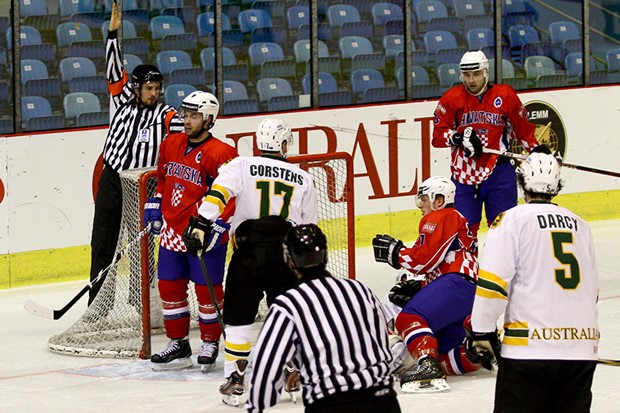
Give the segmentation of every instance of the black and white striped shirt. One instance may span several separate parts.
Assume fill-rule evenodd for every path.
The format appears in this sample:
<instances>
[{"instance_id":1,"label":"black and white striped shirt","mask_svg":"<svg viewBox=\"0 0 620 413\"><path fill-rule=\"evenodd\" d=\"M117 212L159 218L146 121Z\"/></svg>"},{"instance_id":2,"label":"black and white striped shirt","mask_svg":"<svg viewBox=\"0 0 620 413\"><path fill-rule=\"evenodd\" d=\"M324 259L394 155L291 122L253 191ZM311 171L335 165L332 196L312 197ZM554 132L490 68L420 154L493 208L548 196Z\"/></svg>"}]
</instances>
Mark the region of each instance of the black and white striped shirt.
<instances>
[{"instance_id":1,"label":"black and white striped shirt","mask_svg":"<svg viewBox=\"0 0 620 413\"><path fill-rule=\"evenodd\" d=\"M175 109L163 103L159 103L153 108L139 108L135 94L128 81L128 76L124 69L116 32L109 32L106 47L106 71L111 97L110 127L105 142L103 156L106 163L117 172L129 169L153 166L157 164L160 144L168 133L183 132L183 124L176 115Z\"/></svg>"},{"instance_id":2,"label":"black and white striped shirt","mask_svg":"<svg viewBox=\"0 0 620 413\"><path fill-rule=\"evenodd\" d=\"M376 386L391 386L394 382L389 370L392 356L388 342L388 335L385 316L380 303L369 288L358 281L323 276L307 281L279 296L271 306L254 350L255 354L249 397L245 407L250 412L258 412L276 404L283 388L282 371L284 364L292 359L302 375L304 404L308 405L327 396L348 391L366 389Z\"/></svg>"}]
</instances>

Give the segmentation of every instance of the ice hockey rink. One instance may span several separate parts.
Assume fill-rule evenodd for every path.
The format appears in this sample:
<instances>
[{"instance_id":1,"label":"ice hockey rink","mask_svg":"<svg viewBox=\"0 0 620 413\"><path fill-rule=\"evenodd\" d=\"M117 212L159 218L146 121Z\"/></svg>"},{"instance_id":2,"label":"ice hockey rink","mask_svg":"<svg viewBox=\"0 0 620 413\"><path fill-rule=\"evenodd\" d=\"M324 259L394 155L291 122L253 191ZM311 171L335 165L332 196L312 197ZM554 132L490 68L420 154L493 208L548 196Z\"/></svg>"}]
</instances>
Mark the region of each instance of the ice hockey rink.
<instances>
[{"instance_id":1,"label":"ice hockey rink","mask_svg":"<svg viewBox=\"0 0 620 413\"><path fill-rule=\"evenodd\" d=\"M76 357L52 353L47 348L48 338L65 330L79 317L86 307L85 297L61 319L56 321L41 318L24 311L23 304L28 298L51 308L61 308L84 286L86 281L0 290L0 317L2 325L0 340L3 361L0 365L0 412L160 412L209 413L243 411L222 404L218 389L223 380L223 354L222 350L214 371L204 373L195 365L192 369L170 372L152 372L149 361L134 359L109 359ZM620 360L620 220L590 222L595 238L600 284L599 319L601 334L599 357ZM484 371L464 376L447 378L452 391L433 394L401 394L397 384L402 412L468 412L483 413L492 411L495 374ZM594 379L592 412L620 412L620 366L598 365ZM357 278L370 285L378 296L382 297L393 284L395 272L389 266L375 263L370 248L359 248L357 252ZM302 400L293 405L288 395L284 395L280 404L268 411L287 412L303 412ZM155 336L153 344L154 351L163 348L167 340L164 336ZM198 331L191 332L192 348L196 351L200 347ZM481 247L484 252L483 240L481 236Z\"/></svg>"}]
</instances>

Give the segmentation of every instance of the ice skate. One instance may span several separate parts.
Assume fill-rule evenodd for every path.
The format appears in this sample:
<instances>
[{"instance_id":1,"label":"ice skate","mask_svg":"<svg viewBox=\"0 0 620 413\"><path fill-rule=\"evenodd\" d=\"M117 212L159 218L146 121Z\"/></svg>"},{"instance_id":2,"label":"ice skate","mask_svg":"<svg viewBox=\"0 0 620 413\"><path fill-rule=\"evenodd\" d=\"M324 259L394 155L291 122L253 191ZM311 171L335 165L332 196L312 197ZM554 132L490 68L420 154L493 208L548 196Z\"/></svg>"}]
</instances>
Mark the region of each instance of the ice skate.
<instances>
[{"instance_id":1,"label":"ice skate","mask_svg":"<svg viewBox=\"0 0 620 413\"><path fill-rule=\"evenodd\" d=\"M301 386L300 375L297 369L291 363L287 363L283 369L284 381L284 389L290 396L293 403L297 403L297 393L301 391Z\"/></svg>"},{"instance_id":2,"label":"ice skate","mask_svg":"<svg viewBox=\"0 0 620 413\"><path fill-rule=\"evenodd\" d=\"M222 395L222 400L225 404L236 407L239 406L240 402L239 398L245 393L244 376L248 364L248 360L237 360L235 363L235 371L227 378L227 382L220 386L220 392Z\"/></svg>"},{"instance_id":3,"label":"ice skate","mask_svg":"<svg viewBox=\"0 0 620 413\"><path fill-rule=\"evenodd\" d=\"M215 366L215 362L218 356L219 352L219 341L204 341L201 347L200 353L197 358L197 362L201 367L203 372L207 372L212 370Z\"/></svg>"},{"instance_id":4,"label":"ice skate","mask_svg":"<svg viewBox=\"0 0 620 413\"><path fill-rule=\"evenodd\" d=\"M168 344L165 350L155 354L151 357L152 367L154 371L168 370L172 370L188 368L192 366L191 355L192 353L189 341L188 339L171 339Z\"/></svg>"},{"instance_id":5,"label":"ice skate","mask_svg":"<svg viewBox=\"0 0 620 413\"><path fill-rule=\"evenodd\" d=\"M451 389L446 380L446 375L441 366L439 360L431 356L427 356L419 360L418 365L415 371L404 373L401 378L401 388L404 393L415 393L438 392L447 391Z\"/></svg>"}]
</instances>

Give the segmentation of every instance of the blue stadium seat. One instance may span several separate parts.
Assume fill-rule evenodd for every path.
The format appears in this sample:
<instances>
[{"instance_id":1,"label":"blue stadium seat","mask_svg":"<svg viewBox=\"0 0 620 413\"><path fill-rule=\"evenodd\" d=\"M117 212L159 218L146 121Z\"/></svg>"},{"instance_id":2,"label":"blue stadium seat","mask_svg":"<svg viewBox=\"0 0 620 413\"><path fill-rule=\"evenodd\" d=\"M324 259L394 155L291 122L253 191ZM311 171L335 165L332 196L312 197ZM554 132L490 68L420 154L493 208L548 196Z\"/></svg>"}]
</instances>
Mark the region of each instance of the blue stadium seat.
<instances>
[{"instance_id":1,"label":"blue stadium seat","mask_svg":"<svg viewBox=\"0 0 620 413\"><path fill-rule=\"evenodd\" d=\"M361 20L359 12L356 7L351 5L345 4L335 4L328 7L327 12L327 17L329 24L331 28L339 28L343 23L352 22L360 22Z\"/></svg>"},{"instance_id":2,"label":"blue stadium seat","mask_svg":"<svg viewBox=\"0 0 620 413\"><path fill-rule=\"evenodd\" d=\"M353 36L360 36L365 37L371 39L374 35L374 30L372 22L368 21L360 21L356 22L346 22L339 26L339 30L338 34L340 37Z\"/></svg>"},{"instance_id":3,"label":"blue stadium seat","mask_svg":"<svg viewBox=\"0 0 620 413\"><path fill-rule=\"evenodd\" d=\"M484 47L491 47L495 45L495 35L494 31L490 28L474 28L466 31L466 36L469 50L480 50Z\"/></svg>"},{"instance_id":4,"label":"blue stadium seat","mask_svg":"<svg viewBox=\"0 0 620 413\"><path fill-rule=\"evenodd\" d=\"M287 43L288 30L282 26L271 26L273 27L257 28L251 32L250 43L272 42L277 43L282 45L286 45Z\"/></svg>"},{"instance_id":5,"label":"blue stadium seat","mask_svg":"<svg viewBox=\"0 0 620 413\"><path fill-rule=\"evenodd\" d=\"M454 12L456 17L460 19L464 19L469 16L476 16L485 15L486 13L483 3L479 0L453 0L453 6Z\"/></svg>"},{"instance_id":6,"label":"blue stadium seat","mask_svg":"<svg viewBox=\"0 0 620 413\"><path fill-rule=\"evenodd\" d=\"M423 40L426 52L430 55L436 54L440 49L453 49L457 47L457 42L455 36L451 33L447 31L428 31L423 36Z\"/></svg>"},{"instance_id":7,"label":"blue stadium seat","mask_svg":"<svg viewBox=\"0 0 620 413\"><path fill-rule=\"evenodd\" d=\"M23 96L21 105L22 107L22 120L26 122L33 117L38 117L49 116L53 115L51 106L48 100L42 97L38 96Z\"/></svg>"},{"instance_id":8,"label":"blue stadium seat","mask_svg":"<svg viewBox=\"0 0 620 413\"><path fill-rule=\"evenodd\" d=\"M226 115L232 115L250 113L255 113L259 112L259 107L258 103L256 99L248 99L246 100L236 100L224 102L223 107L223 113Z\"/></svg>"},{"instance_id":9,"label":"blue stadium seat","mask_svg":"<svg viewBox=\"0 0 620 413\"><path fill-rule=\"evenodd\" d=\"M85 127L105 125L109 125L110 119L109 117L110 115L109 111L104 111L100 112L84 112L79 114L76 119L75 127Z\"/></svg>"},{"instance_id":10,"label":"blue stadium seat","mask_svg":"<svg viewBox=\"0 0 620 413\"><path fill-rule=\"evenodd\" d=\"M385 55L382 53L374 53L373 46L369 39L359 36L346 36L339 39L339 47L340 53L344 67L344 71L347 73L360 68L365 68L381 70L385 70Z\"/></svg>"},{"instance_id":11,"label":"blue stadium seat","mask_svg":"<svg viewBox=\"0 0 620 413\"><path fill-rule=\"evenodd\" d=\"M47 68L45 64L41 61L36 59L22 59L21 62L21 78L22 86L27 80L42 79L46 79L49 77Z\"/></svg>"},{"instance_id":12,"label":"blue stadium seat","mask_svg":"<svg viewBox=\"0 0 620 413\"><path fill-rule=\"evenodd\" d=\"M344 90L339 90L339 91L319 93L319 107L343 106L352 105L352 92Z\"/></svg>"},{"instance_id":13,"label":"blue stadium seat","mask_svg":"<svg viewBox=\"0 0 620 413\"><path fill-rule=\"evenodd\" d=\"M192 54L198 49L198 42L196 34L192 33L184 33L181 34L164 35L162 39L161 46L161 50L182 50Z\"/></svg>"},{"instance_id":14,"label":"blue stadium seat","mask_svg":"<svg viewBox=\"0 0 620 413\"><path fill-rule=\"evenodd\" d=\"M523 58L522 49L524 44L541 42L538 32L534 27L527 25L516 25L508 28L508 34L509 44L511 51L511 56L514 61L521 63L526 59Z\"/></svg>"},{"instance_id":15,"label":"blue stadium seat","mask_svg":"<svg viewBox=\"0 0 620 413\"><path fill-rule=\"evenodd\" d=\"M148 32L150 23L150 15L148 9L142 9L138 8L134 9L126 9L126 2L123 5L123 25L125 21L130 22L134 26L136 31L140 33L144 33Z\"/></svg>"},{"instance_id":16,"label":"blue stadium seat","mask_svg":"<svg viewBox=\"0 0 620 413\"><path fill-rule=\"evenodd\" d=\"M81 57L91 59L99 72L105 72L105 47L102 46L101 40L92 40L90 41L77 41L70 44L67 53L67 57Z\"/></svg>"},{"instance_id":17,"label":"blue stadium seat","mask_svg":"<svg viewBox=\"0 0 620 413\"><path fill-rule=\"evenodd\" d=\"M123 52L135 55L139 57L143 61L150 61L150 43L148 39L144 37L138 37L134 38L123 38Z\"/></svg>"},{"instance_id":18,"label":"blue stadium seat","mask_svg":"<svg viewBox=\"0 0 620 413\"><path fill-rule=\"evenodd\" d=\"M149 26L150 27L151 37L152 40L161 40L164 36L169 35L173 35L182 34L186 33L185 27L182 20L175 16L164 16L160 15L151 18Z\"/></svg>"},{"instance_id":19,"label":"blue stadium seat","mask_svg":"<svg viewBox=\"0 0 620 413\"><path fill-rule=\"evenodd\" d=\"M423 1L420 1L415 8L416 17L416 22L420 25L427 25L433 19L441 18L445 18L449 16L445 5L441 1L437 0L427 0Z\"/></svg>"},{"instance_id":20,"label":"blue stadium seat","mask_svg":"<svg viewBox=\"0 0 620 413\"><path fill-rule=\"evenodd\" d=\"M89 28L83 23L69 22L65 22L67 23L62 23L57 27L56 32L58 40L57 44L60 48L64 47L68 47L72 43L78 41L89 41L93 40L91 32Z\"/></svg>"},{"instance_id":21,"label":"blue stadium seat","mask_svg":"<svg viewBox=\"0 0 620 413\"><path fill-rule=\"evenodd\" d=\"M310 49L311 45L309 39L300 39L293 44L293 50L296 62L302 64L306 64L310 58ZM330 55L327 44L323 40L318 40L318 58L331 56Z\"/></svg>"},{"instance_id":22,"label":"blue stadium seat","mask_svg":"<svg viewBox=\"0 0 620 413\"><path fill-rule=\"evenodd\" d=\"M379 88L385 86L384 79L380 72L374 69L357 69L359 70L352 71L350 76L351 88L353 93L359 96L363 95L367 89L372 88Z\"/></svg>"},{"instance_id":23,"label":"blue stadium seat","mask_svg":"<svg viewBox=\"0 0 620 413\"><path fill-rule=\"evenodd\" d=\"M46 116L40 116L31 117L25 122L24 126L24 130L28 131L49 130L60 129L64 128L65 124L64 119L61 115L48 115Z\"/></svg>"},{"instance_id":24,"label":"blue stadium seat","mask_svg":"<svg viewBox=\"0 0 620 413\"><path fill-rule=\"evenodd\" d=\"M614 48L606 51L605 57L607 68L607 72L610 73L620 72L620 48Z\"/></svg>"},{"instance_id":25,"label":"blue stadium seat","mask_svg":"<svg viewBox=\"0 0 620 413\"><path fill-rule=\"evenodd\" d=\"M373 20L373 24L376 26L384 26L386 22L396 20L403 20L404 16L402 8L399 4L384 2L380 2L373 4L371 13Z\"/></svg>"},{"instance_id":26,"label":"blue stadium seat","mask_svg":"<svg viewBox=\"0 0 620 413\"><path fill-rule=\"evenodd\" d=\"M358 11L362 20L372 20L372 7L376 2L373 0L342 0L341 3L351 5L355 7Z\"/></svg>"},{"instance_id":27,"label":"blue stadium seat","mask_svg":"<svg viewBox=\"0 0 620 413\"><path fill-rule=\"evenodd\" d=\"M179 50L165 50L157 53L156 58L156 65L162 73L165 76L169 75L172 70L179 69L189 69L193 67L193 64L191 58L187 52Z\"/></svg>"},{"instance_id":28,"label":"blue stadium seat","mask_svg":"<svg viewBox=\"0 0 620 413\"><path fill-rule=\"evenodd\" d=\"M286 111L295 110L300 108L299 96L295 95L289 95L285 96L279 96L270 98L267 104L267 111L273 112L276 111Z\"/></svg>"},{"instance_id":29,"label":"blue stadium seat","mask_svg":"<svg viewBox=\"0 0 620 413\"><path fill-rule=\"evenodd\" d=\"M22 17L36 15L48 15L48 9L45 0L20 0L20 16Z\"/></svg>"},{"instance_id":30,"label":"blue stadium seat","mask_svg":"<svg viewBox=\"0 0 620 413\"><path fill-rule=\"evenodd\" d=\"M334 92L338 90L337 80L332 74L325 72L319 72L318 85L319 93ZM302 80L302 88L304 94L311 94L312 83L311 74L305 74Z\"/></svg>"},{"instance_id":31,"label":"blue stadium seat","mask_svg":"<svg viewBox=\"0 0 620 413\"><path fill-rule=\"evenodd\" d=\"M102 36L101 29L102 25L106 22L106 15L102 12L96 11L91 12L83 13L75 13L70 15L69 20L71 22L84 23L90 30L94 40L102 40Z\"/></svg>"},{"instance_id":32,"label":"blue stadium seat","mask_svg":"<svg viewBox=\"0 0 620 413\"><path fill-rule=\"evenodd\" d=\"M511 61L507 59L502 59L502 77L503 79L515 77L515 69ZM495 59L489 59L489 78L490 82L495 82L496 77L495 74Z\"/></svg>"},{"instance_id":33,"label":"blue stadium seat","mask_svg":"<svg viewBox=\"0 0 620 413\"><path fill-rule=\"evenodd\" d=\"M74 78L78 77L93 76L97 76L97 70L93 61L87 58L79 57L69 57L61 60L59 64L59 70L62 82L67 84Z\"/></svg>"},{"instance_id":34,"label":"blue stadium seat","mask_svg":"<svg viewBox=\"0 0 620 413\"><path fill-rule=\"evenodd\" d=\"M196 8L192 6L174 6L172 7L166 7L161 10L161 15L165 15L178 17L183 23L186 32L190 32L194 33L196 29L196 19L197 15Z\"/></svg>"},{"instance_id":35,"label":"blue stadium seat","mask_svg":"<svg viewBox=\"0 0 620 413\"><path fill-rule=\"evenodd\" d=\"M306 25L310 25L310 11L308 5L296 5L288 8L287 11L287 22L289 30L299 30L300 26L305 24Z\"/></svg>"},{"instance_id":36,"label":"blue stadium seat","mask_svg":"<svg viewBox=\"0 0 620 413\"><path fill-rule=\"evenodd\" d=\"M474 28L494 28L494 19L492 15L471 15L462 19L462 27L463 33L467 33L470 30Z\"/></svg>"},{"instance_id":37,"label":"blue stadium seat","mask_svg":"<svg viewBox=\"0 0 620 413\"><path fill-rule=\"evenodd\" d=\"M584 68L583 56L583 52L574 52L566 55L564 61L564 65L566 73L568 84L578 84L583 82L582 76ZM590 60L590 65L591 71L595 71L596 63L593 57L591 55Z\"/></svg>"},{"instance_id":38,"label":"blue stadium seat","mask_svg":"<svg viewBox=\"0 0 620 413\"><path fill-rule=\"evenodd\" d=\"M273 25L272 20L270 15L267 11L260 9L248 9L240 12L238 16L239 26L242 33L246 34L250 34L255 29L259 28L272 27Z\"/></svg>"},{"instance_id":39,"label":"blue stadium seat","mask_svg":"<svg viewBox=\"0 0 620 413\"><path fill-rule=\"evenodd\" d=\"M576 51L581 51L581 32L575 23L568 21L556 21L551 23L550 23L548 28L552 50L552 57L555 61L562 62L567 54ZM572 41L578 48L568 46L567 43Z\"/></svg>"},{"instance_id":40,"label":"blue stadium seat","mask_svg":"<svg viewBox=\"0 0 620 413\"><path fill-rule=\"evenodd\" d=\"M392 35L385 35L382 41L385 57L392 60L396 59L397 55L405 52L404 35L390 34ZM415 43L411 41L411 46L412 50L415 50Z\"/></svg>"},{"instance_id":41,"label":"blue stadium seat","mask_svg":"<svg viewBox=\"0 0 620 413\"><path fill-rule=\"evenodd\" d=\"M288 80L280 78L262 78L257 81L256 86L260 105L265 109L270 99L281 96L292 96L293 94L292 88Z\"/></svg>"},{"instance_id":42,"label":"blue stadium seat","mask_svg":"<svg viewBox=\"0 0 620 413\"><path fill-rule=\"evenodd\" d=\"M171 84L175 84L179 83L184 84L190 84L194 86L198 89L204 89L206 82L206 78L205 73L202 68L194 67L189 68L178 68L172 69L168 75L168 82Z\"/></svg>"},{"instance_id":43,"label":"blue stadium seat","mask_svg":"<svg viewBox=\"0 0 620 413\"><path fill-rule=\"evenodd\" d=\"M21 59L35 59L40 60L45 63L53 67L57 61L57 57L56 48L54 44L48 43L37 44L23 45L20 47Z\"/></svg>"},{"instance_id":44,"label":"blue stadium seat","mask_svg":"<svg viewBox=\"0 0 620 413\"><path fill-rule=\"evenodd\" d=\"M437 74L439 81L439 85L443 93L450 88L455 84L460 83L460 73L459 64L455 63L445 63L437 66Z\"/></svg>"},{"instance_id":45,"label":"blue stadium seat","mask_svg":"<svg viewBox=\"0 0 620 413\"><path fill-rule=\"evenodd\" d=\"M252 2L251 8L254 9L264 10L270 14L272 20L272 24L277 25L283 25L285 22L285 0L257 0Z\"/></svg>"},{"instance_id":46,"label":"blue stadium seat","mask_svg":"<svg viewBox=\"0 0 620 413\"><path fill-rule=\"evenodd\" d=\"M68 17L76 13L86 13L95 12L95 1L87 1L65 0L59 0L59 7L60 17Z\"/></svg>"},{"instance_id":47,"label":"blue stadium seat","mask_svg":"<svg viewBox=\"0 0 620 413\"><path fill-rule=\"evenodd\" d=\"M38 44L42 44L42 38L39 30L34 27L30 26L20 26L20 46ZM12 50L12 28L8 28L6 34L7 32L7 41L9 50Z\"/></svg>"},{"instance_id":48,"label":"blue stadium seat","mask_svg":"<svg viewBox=\"0 0 620 413\"><path fill-rule=\"evenodd\" d=\"M270 61L277 61L284 60L284 53L282 48L279 44L272 42L265 42L261 43L255 43L251 44L248 48L248 53L251 67L257 67L261 66L263 62Z\"/></svg>"},{"instance_id":49,"label":"blue stadium seat","mask_svg":"<svg viewBox=\"0 0 620 413\"><path fill-rule=\"evenodd\" d=\"M215 29L215 18L213 12L203 12L197 16L196 21L197 32L199 37L200 38L212 35ZM230 19L226 14L222 14L222 31L232 30Z\"/></svg>"},{"instance_id":50,"label":"blue stadium seat","mask_svg":"<svg viewBox=\"0 0 620 413\"><path fill-rule=\"evenodd\" d=\"M70 93L79 92L89 92L95 94L101 102L109 103L109 94L107 78L102 75L94 75L92 76L85 76L75 77L70 80L68 84L68 90Z\"/></svg>"},{"instance_id":51,"label":"blue stadium seat","mask_svg":"<svg viewBox=\"0 0 620 413\"><path fill-rule=\"evenodd\" d=\"M241 100L248 100L248 95L246 86L242 83L237 81L229 81L223 81L224 97L224 102L228 101Z\"/></svg>"},{"instance_id":52,"label":"blue stadium seat","mask_svg":"<svg viewBox=\"0 0 620 413\"><path fill-rule=\"evenodd\" d=\"M60 79L56 77L48 77L50 78L30 79L23 82L22 93L23 96L39 96L48 100L55 108L60 102L62 94L62 89Z\"/></svg>"},{"instance_id":53,"label":"blue stadium seat","mask_svg":"<svg viewBox=\"0 0 620 413\"><path fill-rule=\"evenodd\" d=\"M124 19L122 25L123 40L130 38L134 38L138 37L137 32L136 26L131 21ZM106 21L101 24L100 29L103 39L107 39L109 29L110 21Z\"/></svg>"},{"instance_id":54,"label":"blue stadium seat","mask_svg":"<svg viewBox=\"0 0 620 413\"><path fill-rule=\"evenodd\" d=\"M538 78L542 75L556 75L556 69L555 64L551 58L546 56L530 56L525 59L524 66L526 76L531 86L535 86Z\"/></svg>"},{"instance_id":55,"label":"blue stadium seat","mask_svg":"<svg viewBox=\"0 0 620 413\"><path fill-rule=\"evenodd\" d=\"M224 69L224 79L245 82L249 81L249 70L246 63L238 63L234 53L231 49L223 46L221 56ZM206 75L206 80L208 84L213 78L215 74L215 60L214 47L208 47L201 50L200 55L200 60L204 71Z\"/></svg>"},{"instance_id":56,"label":"blue stadium seat","mask_svg":"<svg viewBox=\"0 0 620 413\"><path fill-rule=\"evenodd\" d=\"M130 75L133 71L135 67L143 63L142 59L138 56L133 54L125 53L123 56L123 65L126 72L126 73Z\"/></svg>"},{"instance_id":57,"label":"blue stadium seat","mask_svg":"<svg viewBox=\"0 0 620 413\"><path fill-rule=\"evenodd\" d=\"M101 112L101 104L96 95L88 92L77 92L66 94L63 100L63 107L66 120L71 123L74 123L79 114L91 112Z\"/></svg>"},{"instance_id":58,"label":"blue stadium seat","mask_svg":"<svg viewBox=\"0 0 620 413\"><path fill-rule=\"evenodd\" d=\"M148 0L148 8L152 15L161 14L162 10L166 8L175 7L179 7L183 6L183 0Z\"/></svg>"},{"instance_id":59,"label":"blue stadium seat","mask_svg":"<svg viewBox=\"0 0 620 413\"><path fill-rule=\"evenodd\" d=\"M170 106L174 108L179 108L183 100L191 93L196 90L197 90L195 86L188 84L172 84L165 87L164 92L164 99L166 103Z\"/></svg>"}]
</instances>

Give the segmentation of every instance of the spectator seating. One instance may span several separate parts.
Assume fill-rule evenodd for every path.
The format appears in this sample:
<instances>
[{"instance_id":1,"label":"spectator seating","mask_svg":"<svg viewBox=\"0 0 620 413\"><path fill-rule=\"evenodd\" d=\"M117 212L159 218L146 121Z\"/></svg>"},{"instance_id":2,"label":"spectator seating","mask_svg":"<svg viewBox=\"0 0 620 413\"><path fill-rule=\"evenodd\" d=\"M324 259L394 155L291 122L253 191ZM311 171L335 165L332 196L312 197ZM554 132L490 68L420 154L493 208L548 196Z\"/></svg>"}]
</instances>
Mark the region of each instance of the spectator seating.
<instances>
[{"instance_id":1,"label":"spectator seating","mask_svg":"<svg viewBox=\"0 0 620 413\"><path fill-rule=\"evenodd\" d=\"M238 16L239 26L242 33L250 35L254 29L260 28L273 27L271 16L268 12L262 9L247 9L240 12Z\"/></svg>"},{"instance_id":2,"label":"spectator seating","mask_svg":"<svg viewBox=\"0 0 620 413\"><path fill-rule=\"evenodd\" d=\"M263 110L265 109L269 110L269 100L279 97L288 97L293 96L292 88L288 80L280 78L262 78L257 81L256 86L258 96L259 104Z\"/></svg>"},{"instance_id":3,"label":"spectator seating","mask_svg":"<svg viewBox=\"0 0 620 413\"><path fill-rule=\"evenodd\" d=\"M184 51L178 50L165 50L157 53L156 58L156 65L164 76L168 76L172 70L179 69L189 69L193 67L192 59L188 53Z\"/></svg>"},{"instance_id":4,"label":"spectator seating","mask_svg":"<svg viewBox=\"0 0 620 413\"><path fill-rule=\"evenodd\" d=\"M478 16L485 15L486 13L483 3L479 0L454 0L453 3L454 13L456 17L460 19L464 19L469 16Z\"/></svg>"},{"instance_id":5,"label":"spectator seating","mask_svg":"<svg viewBox=\"0 0 620 413\"><path fill-rule=\"evenodd\" d=\"M60 23L56 30L57 38L58 39L57 46L60 48L66 48L74 42L81 41L92 41L93 39L90 29L84 23L74 22L66 22L64 23Z\"/></svg>"},{"instance_id":6,"label":"spectator seating","mask_svg":"<svg viewBox=\"0 0 620 413\"><path fill-rule=\"evenodd\" d=\"M372 44L369 39L361 36L346 36L339 39L339 48L343 66L343 70L348 73L361 68L374 69L385 71L385 55L382 53L375 53Z\"/></svg>"},{"instance_id":7,"label":"spectator seating","mask_svg":"<svg viewBox=\"0 0 620 413\"><path fill-rule=\"evenodd\" d=\"M123 56L123 65L125 70L128 75L131 75L134 69L137 65L143 64L143 63L142 59L138 56L133 54L125 53Z\"/></svg>"},{"instance_id":8,"label":"spectator seating","mask_svg":"<svg viewBox=\"0 0 620 413\"><path fill-rule=\"evenodd\" d=\"M85 127L105 125L109 125L110 121L110 115L109 111L102 111L100 112L84 112L77 115L76 122L76 127Z\"/></svg>"},{"instance_id":9,"label":"spectator seating","mask_svg":"<svg viewBox=\"0 0 620 413\"><path fill-rule=\"evenodd\" d=\"M96 95L88 92L76 92L65 95L63 101L63 105L65 120L71 125L75 123L76 119L81 113L96 112L101 112L101 105L99 100Z\"/></svg>"},{"instance_id":10,"label":"spectator seating","mask_svg":"<svg viewBox=\"0 0 620 413\"><path fill-rule=\"evenodd\" d=\"M439 85L442 91L442 93L446 91L454 85L461 83L460 78L460 71L458 63L443 63L437 67L437 74L439 81Z\"/></svg>"},{"instance_id":11,"label":"spectator seating","mask_svg":"<svg viewBox=\"0 0 620 413\"><path fill-rule=\"evenodd\" d=\"M194 86L189 84L172 84L165 87L164 92L164 99L166 104L178 110L184 98L197 89Z\"/></svg>"},{"instance_id":12,"label":"spectator seating","mask_svg":"<svg viewBox=\"0 0 620 413\"><path fill-rule=\"evenodd\" d=\"M581 51L581 31L573 21L556 21L549 24L548 28L551 45L552 57L556 62L563 62L565 56L569 53L576 51Z\"/></svg>"},{"instance_id":13,"label":"spectator seating","mask_svg":"<svg viewBox=\"0 0 620 413\"><path fill-rule=\"evenodd\" d=\"M469 50L481 50L485 47L493 47L495 44L495 36L494 31L490 28L474 28L466 31L466 37L468 45Z\"/></svg>"},{"instance_id":14,"label":"spectator seating","mask_svg":"<svg viewBox=\"0 0 620 413\"><path fill-rule=\"evenodd\" d=\"M502 59L502 79L511 78L515 77L515 69L511 61L506 59ZM495 68L495 59L489 59L489 81L493 83L496 79Z\"/></svg>"},{"instance_id":15,"label":"spectator seating","mask_svg":"<svg viewBox=\"0 0 620 413\"><path fill-rule=\"evenodd\" d=\"M524 59L522 54L524 45L530 43L535 43L540 42L539 32L533 27L528 25L514 25L508 29L508 37L512 60L518 63L523 63Z\"/></svg>"},{"instance_id":16,"label":"spectator seating","mask_svg":"<svg viewBox=\"0 0 620 413\"><path fill-rule=\"evenodd\" d=\"M319 94L329 92L334 92L338 91L338 86L336 78L332 74L325 72L319 72L318 85L319 91L318 89ZM306 74L302 80L302 89L304 94L311 94L312 83L311 74Z\"/></svg>"}]
</instances>

